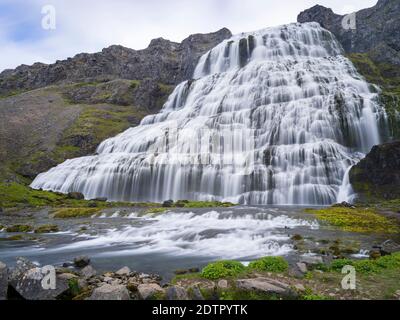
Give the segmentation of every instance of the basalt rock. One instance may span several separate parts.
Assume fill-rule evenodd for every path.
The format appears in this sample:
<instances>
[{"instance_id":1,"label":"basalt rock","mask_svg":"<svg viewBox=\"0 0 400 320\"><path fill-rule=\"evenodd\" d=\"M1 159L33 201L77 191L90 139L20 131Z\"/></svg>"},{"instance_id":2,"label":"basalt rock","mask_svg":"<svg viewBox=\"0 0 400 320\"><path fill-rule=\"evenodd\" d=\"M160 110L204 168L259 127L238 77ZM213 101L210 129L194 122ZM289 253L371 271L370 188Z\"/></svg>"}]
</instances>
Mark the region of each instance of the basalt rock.
<instances>
[{"instance_id":1,"label":"basalt rock","mask_svg":"<svg viewBox=\"0 0 400 320\"><path fill-rule=\"evenodd\" d=\"M318 5L311 8L300 13L297 19L300 23L316 21L324 28L332 32L338 39L347 53L370 53L372 58L376 61L388 63L396 65L400 65L400 35L398 31L400 28L400 19L398 18L400 13L400 2L397 0L379 0L377 4L373 7L361 10L355 13L356 21L356 29L343 28L342 22L345 16L336 14L331 9Z\"/></svg>"},{"instance_id":2,"label":"basalt rock","mask_svg":"<svg viewBox=\"0 0 400 320\"><path fill-rule=\"evenodd\" d=\"M350 181L358 195L359 201L372 201L384 199L388 200L400 198L400 141L397 141L373 147L370 153L360 163L353 167L350 173Z\"/></svg>"}]
</instances>

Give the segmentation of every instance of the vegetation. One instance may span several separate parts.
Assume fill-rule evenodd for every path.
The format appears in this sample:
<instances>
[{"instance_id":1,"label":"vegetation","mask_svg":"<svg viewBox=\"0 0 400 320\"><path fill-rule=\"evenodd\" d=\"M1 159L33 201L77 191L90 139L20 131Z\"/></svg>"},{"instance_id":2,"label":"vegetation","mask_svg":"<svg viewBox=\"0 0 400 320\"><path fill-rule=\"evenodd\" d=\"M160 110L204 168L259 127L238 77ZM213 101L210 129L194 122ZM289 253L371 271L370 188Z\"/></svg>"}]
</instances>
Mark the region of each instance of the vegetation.
<instances>
[{"instance_id":1,"label":"vegetation","mask_svg":"<svg viewBox=\"0 0 400 320\"><path fill-rule=\"evenodd\" d=\"M29 225L12 225L14 226L10 226L5 229L7 233L20 233L29 232L33 231L33 227Z\"/></svg>"},{"instance_id":2,"label":"vegetation","mask_svg":"<svg viewBox=\"0 0 400 320\"><path fill-rule=\"evenodd\" d=\"M241 263L236 261L220 261L209 264L201 271L201 276L207 279L213 280L223 278L230 277L234 277L240 274L246 270L245 266Z\"/></svg>"},{"instance_id":3,"label":"vegetation","mask_svg":"<svg viewBox=\"0 0 400 320\"><path fill-rule=\"evenodd\" d=\"M36 228L34 232L37 233L49 233L58 232L59 230L58 226L57 225L47 224L48 225L43 225Z\"/></svg>"},{"instance_id":4,"label":"vegetation","mask_svg":"<svg viewBox=\"0 0 400 320\"><path fill-rule=\"evenodd\" d=\"M55 211L54 216L54 218L62 219L79 218L91 217L93 215L99 213L101 209L97 208L62 208L64 209L59 209Z\"/></svg>"},{"instance_id":5,"label":"vegetation","mask_svg":"<svg viewBox=\"0 0 400 320\"><path fill-rule=\"evenodd\" d=\"M249 264L249 268L252 269L259 271L266 272L271 272L282 273L286 271L287 271L289 266L287 261L284 258L280 257L265 257L258 260L254 261Z\"/></svg>"},{"instance_id":6,"label":"vegetation","mask_svg":"<svg viewBox=\"0 0 400 320\"><path fill-rule=\"evenodd\" d=\"M323 209L307 209L306 212L315 215L318 219L326 222L345 231L353 232L368 233L374 232L375 233L395 233L399 232L399 227L396 221L378 214L374 209L366 208L356 208L330 207Z\"/></svg>"}]
</instances>

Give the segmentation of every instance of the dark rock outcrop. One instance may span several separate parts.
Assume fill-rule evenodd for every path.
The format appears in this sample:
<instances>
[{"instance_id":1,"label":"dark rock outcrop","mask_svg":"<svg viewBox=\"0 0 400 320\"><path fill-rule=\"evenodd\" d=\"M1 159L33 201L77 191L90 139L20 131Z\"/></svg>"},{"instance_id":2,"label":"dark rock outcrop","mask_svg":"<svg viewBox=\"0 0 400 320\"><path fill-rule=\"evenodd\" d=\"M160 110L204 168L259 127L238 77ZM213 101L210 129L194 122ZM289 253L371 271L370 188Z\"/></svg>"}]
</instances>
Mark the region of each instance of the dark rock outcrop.
<instances>
[{"instance_id":1,"label":"dark rock outcrop","mask_svg":"<svg viewBox=\"0 0 400 320\"><path fill-rule=\"evenodd\" d=\"M354 166L350 173L350 180L356 192L358 193L360 201L374 201L382 199L387 199L387 200L400 198L400 141L396 141L396 142L375 146L369 154L358 165Z\"/></svg>"},{"instance_id":2,"label":"dark rock outcrop","mask_svg":"<svg viewBox=\"0 0 400 320\"><path fill-rule=\"evenodd\" d=\"M342 25L342 21L345 16L335 14L331 9L318 5L311 8L300 13L297 20L301 23L314 21L320 23L321 26L331 31L339 40L347 53L370 53L370 55L375 61L388 63L396 65L400 65L400 35L398 31L400 28L400 2L397 0L379 0L376 6L358 11L356 14L356 30L345 29Z\"/></svg>"},{"instance_id":3,"label":"dark rock outcrop","mask_svg":"<svg viewBox=\"0 0 400 320\"><path fill-rule=\"evenodd\" d=\"M160 38L152 40L148 48L141 50L135 50L115 45L104 49L100 52L92 54L82 53L71 58L48 65L41 63L36 63L32 66L22 65L13 70L5 70L0 75L0 95L21 90L29 90L59 84L99 81L108 81L118 79L139 80L152 79L165 84L175 85L191 77L199 57L225 39L231 37L231 32L225 28L213 33L192 35L179 44Z\"/></svg>"}]
</instances>

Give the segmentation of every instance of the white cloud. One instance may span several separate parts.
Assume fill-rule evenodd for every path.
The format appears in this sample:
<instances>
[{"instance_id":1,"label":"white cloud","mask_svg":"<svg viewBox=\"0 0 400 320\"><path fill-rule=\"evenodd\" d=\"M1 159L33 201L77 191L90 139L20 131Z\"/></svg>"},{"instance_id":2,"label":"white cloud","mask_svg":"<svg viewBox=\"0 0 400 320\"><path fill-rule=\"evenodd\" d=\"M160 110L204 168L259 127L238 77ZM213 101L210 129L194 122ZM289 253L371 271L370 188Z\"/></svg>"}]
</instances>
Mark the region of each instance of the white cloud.
<instances>
[{"instance_id":1,"label":"white cloud","mask_svg":"<svg viewBox=\"0 0 400 320\"><path fill-rule=\"evenodd\" d=\"M145 48L152 38L161 37L175 41L180 41L192 33L202 33L215 31L223 27L227 27L234 33L253 30L286 23L295 22L298 13L318 3L332 8L339 13L343 13L351 7L352 11L374 5L377 0L288 0L284 1L268 0L149 0L145 1L139 0L85 0L32 0L28 1L18 0L0 0L4 3L10 3L22 5L25 10L20 14L26 19L30 19L34 23L41 24L41 6L49 4L54 5L57 11L57 29L53 31L43 31L39 39L15 41L9 35L13 29L18 28L21 21L11 21L6 13L0 13L0 41L1 48L0 69L15 67L21 63L30 64L36 61L48 63L74 55L80 52L94 52L113 44L119 44L136 49Z\"/></svg>"}]
</instances>

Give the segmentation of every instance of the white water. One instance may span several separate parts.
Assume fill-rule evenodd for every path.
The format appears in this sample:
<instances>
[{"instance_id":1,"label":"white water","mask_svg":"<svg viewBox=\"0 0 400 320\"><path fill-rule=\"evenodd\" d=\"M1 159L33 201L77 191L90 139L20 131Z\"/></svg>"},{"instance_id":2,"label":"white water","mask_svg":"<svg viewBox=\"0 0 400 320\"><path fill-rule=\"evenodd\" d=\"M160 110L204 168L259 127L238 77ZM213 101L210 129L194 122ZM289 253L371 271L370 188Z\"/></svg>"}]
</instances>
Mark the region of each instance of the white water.
<instances>
[{"instance_id":1,"label":"white water","mask_svg":"<svg viewBox=\"0 0 400 320\"><path fill-rule=\"evenodd\" d=\"M248 204L277 204L324 205L347 199L351 188L344 181L349 168L361 159L372 146L380 142L378 122L385 112L375 102L376 96L348 59L344 57L340 46L331 33L323 29L316 23L287 25L239 35L224 41L201 58L194 74L196 80L183 82L176 88L159 114L145 118L140 125L102 143L97 150L98 155L69 160L45 173L39 175L32 184L33 188L63 192L80 191L88 198L105 197L113 201L162 201L170 199L226 200Z\"/></svg>"},{"instance_id":2,"label":"white water","mask_svg":"<svg viewBox=\"0 0 400 320\"><path fill-rule=\"evenodd\" d=\"M112 229L103 235L98 235L92 239L79 241L78 239L68 245L60 247L54 250L61 251L94 248L102 248L105 255L109 256L113 251L114 245L120 248L114 252L117 256L148 253L157 253L170 254L176 256L186 256L215 257L224 259L255 258L270 255L285 255L293 250L287 230L300 227L318 229L318 222L292 218L286 215L275 216L267 212L262 212L249 214L230 211L219 212L211 211L203 213L183 212L179 213L173 212L167 213L154 218L148 216L135 218L136 224L128 225L121 230ZM126 249L121 249L121 246L126 246Z\"/></svg>"}]
</instances>

